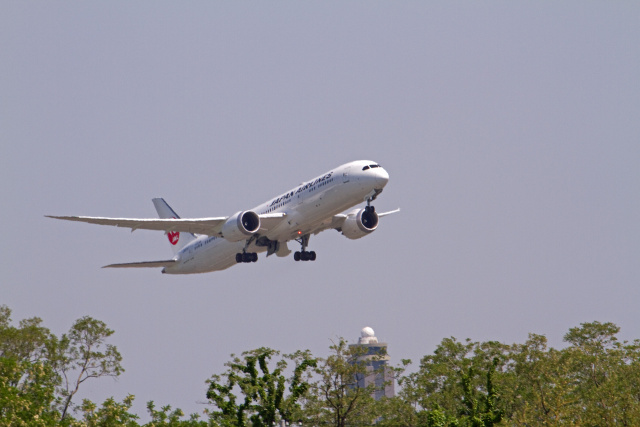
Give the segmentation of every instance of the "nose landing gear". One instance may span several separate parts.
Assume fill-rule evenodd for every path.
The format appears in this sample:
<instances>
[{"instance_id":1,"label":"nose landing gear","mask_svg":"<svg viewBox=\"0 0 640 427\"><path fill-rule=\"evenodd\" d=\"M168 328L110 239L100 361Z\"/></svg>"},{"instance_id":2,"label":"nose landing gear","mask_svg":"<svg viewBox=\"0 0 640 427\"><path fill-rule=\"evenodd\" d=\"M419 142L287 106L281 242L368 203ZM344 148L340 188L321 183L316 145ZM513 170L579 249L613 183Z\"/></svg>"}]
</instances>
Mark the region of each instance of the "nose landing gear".
<instances>
[{"instance_id":1,"label":"nose landing gear","mask_svg":"<svg viewBox=\"0 0 640 427\"><path fill-rule=\"evenodd\" d=\"M366 199L367 205L365 208L365 212L370 213L375 213L375 207L373 206L371 206L371 202L374 201L379 193L375 194L373 196Z\"/></svg>"}]
</instances>

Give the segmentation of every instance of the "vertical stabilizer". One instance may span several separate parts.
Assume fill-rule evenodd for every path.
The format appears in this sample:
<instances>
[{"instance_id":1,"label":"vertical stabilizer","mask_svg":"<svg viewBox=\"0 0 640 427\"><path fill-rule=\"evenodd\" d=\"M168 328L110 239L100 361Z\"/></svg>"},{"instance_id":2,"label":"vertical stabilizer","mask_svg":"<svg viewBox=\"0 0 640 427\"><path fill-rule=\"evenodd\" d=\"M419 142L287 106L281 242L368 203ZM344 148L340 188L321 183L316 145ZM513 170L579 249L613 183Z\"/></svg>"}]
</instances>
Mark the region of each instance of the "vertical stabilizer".
<instances>
[{"instance_id":1,"label":"vertical stabilizer","mask_svg":"<svg viewBox=\"0 0 640 427\"><path fill-rule=\"evenodd\" d=\"M195 234L182 232L169 232L165 233L168 239L174 253L175 254L196 238ZM171 207L167 204L163 198L154 198L152 200L157 211L159 218L164 219L174 218L176 219L180 218Z\"/></svg>"}]
</instances>

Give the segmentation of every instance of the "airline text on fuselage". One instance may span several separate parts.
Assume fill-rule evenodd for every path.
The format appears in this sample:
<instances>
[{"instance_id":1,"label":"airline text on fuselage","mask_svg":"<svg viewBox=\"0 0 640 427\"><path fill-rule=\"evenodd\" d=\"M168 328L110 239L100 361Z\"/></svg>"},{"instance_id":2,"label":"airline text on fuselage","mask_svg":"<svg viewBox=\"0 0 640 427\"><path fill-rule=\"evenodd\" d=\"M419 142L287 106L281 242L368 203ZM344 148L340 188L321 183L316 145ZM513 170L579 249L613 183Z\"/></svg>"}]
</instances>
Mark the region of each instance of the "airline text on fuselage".
<instances>
[{"instance_id":1,"label":"airline text on fuselage","mask_svg":"<svg viewBox=\"0 0 640 427\"><path fill-rule=\"evenodd\" d=\"M330 172L322 177L315 180L299 187L298 189L285 194L273 200L271 204L269 205L270 207L278 204L289 199L295 195L300 193L310 188L331 178L333 173L334 172Z\"/></svg>"}]
</instances>

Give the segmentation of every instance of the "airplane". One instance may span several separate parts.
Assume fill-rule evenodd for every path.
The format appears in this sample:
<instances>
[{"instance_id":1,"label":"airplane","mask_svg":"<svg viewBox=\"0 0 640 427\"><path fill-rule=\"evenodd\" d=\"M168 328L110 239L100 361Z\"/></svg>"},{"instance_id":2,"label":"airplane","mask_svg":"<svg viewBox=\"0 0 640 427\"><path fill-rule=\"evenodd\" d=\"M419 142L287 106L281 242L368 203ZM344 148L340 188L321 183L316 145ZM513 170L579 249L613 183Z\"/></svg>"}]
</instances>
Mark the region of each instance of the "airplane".
<instances>
[{"instance_id":1,"label":"airplane","mask_svg":"<svg viewBox=\"0 0 640 427\"><path fill-rule=\"evenodd\" d=\"M250 263L258 261L258 253L267 251L267 256L285 257L292 254L287 242L296 241L301 245L301 250L294 252L294 261L316 261L316 252L307 250L310 237L328 229L335 229L351 240L364 237L377 229L379 218L398 212L400 209L378 214L371 204L383 190L389 179L387 171L377 163L367 160L358 160L340 166L295 187L250 210L240 211L230 216L220 217L183 219L161 198L151 199L160 218L114 218L75 216L45 216L50 218L129 228L133 231L140 229L164 231L174 252L173 259L107 265L102 268L162 268L162 274L192 274L224 270L238 263ZM341 213L363 202L367 206Z\"/></svg>"}]
</instances>

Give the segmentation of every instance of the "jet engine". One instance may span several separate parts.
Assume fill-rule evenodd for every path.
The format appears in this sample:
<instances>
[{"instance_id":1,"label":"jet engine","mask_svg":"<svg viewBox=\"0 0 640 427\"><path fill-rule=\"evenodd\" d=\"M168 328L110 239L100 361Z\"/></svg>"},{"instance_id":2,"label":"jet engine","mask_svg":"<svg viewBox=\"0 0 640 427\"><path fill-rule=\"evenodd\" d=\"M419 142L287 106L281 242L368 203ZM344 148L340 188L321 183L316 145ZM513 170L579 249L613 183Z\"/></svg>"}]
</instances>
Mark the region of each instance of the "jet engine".
<instances>
[{"instance_id":1,"label":"jet engine","mask_svg":"<svg viewBox=\"0 0 640 427\"><path fill-rule=\"evenodd\" d=\"M341 228L342 234L346 237L353 240L361 238L374 231L378 225L378 216L372 208L370 209L364 208L366 209L357 209L349 213Z\"/></svg>"},{"instance_id":2,"label":"jet engine","mask_svg":"<svg viewBox=\"0 0 640 427\"><path fill-rule=\"evenodd\" d=\"M230 217L225 223L222 228L222 235L227 241L236 242L245 240L258 231L260 227L260 218L254 211L241 211Z\"/></svg>"}]
</instances>

